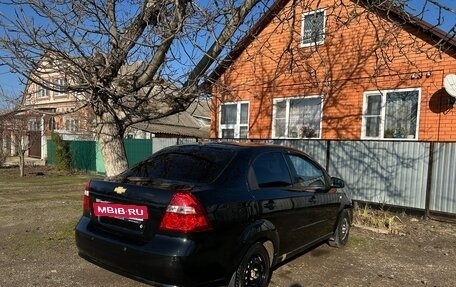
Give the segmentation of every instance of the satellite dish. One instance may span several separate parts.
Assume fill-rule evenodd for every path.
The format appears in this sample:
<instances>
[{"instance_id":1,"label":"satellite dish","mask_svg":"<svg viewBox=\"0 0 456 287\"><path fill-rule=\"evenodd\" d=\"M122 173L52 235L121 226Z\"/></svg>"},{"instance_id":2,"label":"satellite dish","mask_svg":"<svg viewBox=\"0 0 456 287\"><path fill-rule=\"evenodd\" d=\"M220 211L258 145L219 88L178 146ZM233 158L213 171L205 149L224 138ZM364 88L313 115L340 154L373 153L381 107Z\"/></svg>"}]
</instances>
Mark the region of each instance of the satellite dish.
<instances>
[{"instance_id":1,"label":"satellite dish","mask_svg":"<svg viewBox=\"0 0 456 287\"><path fill-rule=\"evenodd\" d=\"M456 98L456 74L449 74L444 78L444 82L443 84L446 91L449 95Z\"/></svg>"}]
</instances>

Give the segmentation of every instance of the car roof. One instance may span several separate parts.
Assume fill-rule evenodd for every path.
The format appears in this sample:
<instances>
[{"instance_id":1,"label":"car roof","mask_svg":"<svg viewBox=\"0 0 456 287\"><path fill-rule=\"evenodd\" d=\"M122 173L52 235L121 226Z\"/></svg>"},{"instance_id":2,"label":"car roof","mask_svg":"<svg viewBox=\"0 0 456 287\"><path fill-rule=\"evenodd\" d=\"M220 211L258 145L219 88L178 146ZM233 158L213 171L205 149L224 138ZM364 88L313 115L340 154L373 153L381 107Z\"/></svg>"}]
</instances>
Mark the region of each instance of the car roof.
<instances>
[{"instance_id":1,"label":"car roof","mask_svg":"<svg viewBox=\"0 0 456 287\"><path fill-rule=\"evenodd\" d=\"M238 151L243 150L256 151L261 152L259 151L276 150L288 150L298 152L305 154L306 153L296 149L286 146L257 142L251 142L223 141L210 141L212 142L194 143L186 145L188 146L197 146L215 148L228 149L226 150Z\"/></svg>"}]
</instances>

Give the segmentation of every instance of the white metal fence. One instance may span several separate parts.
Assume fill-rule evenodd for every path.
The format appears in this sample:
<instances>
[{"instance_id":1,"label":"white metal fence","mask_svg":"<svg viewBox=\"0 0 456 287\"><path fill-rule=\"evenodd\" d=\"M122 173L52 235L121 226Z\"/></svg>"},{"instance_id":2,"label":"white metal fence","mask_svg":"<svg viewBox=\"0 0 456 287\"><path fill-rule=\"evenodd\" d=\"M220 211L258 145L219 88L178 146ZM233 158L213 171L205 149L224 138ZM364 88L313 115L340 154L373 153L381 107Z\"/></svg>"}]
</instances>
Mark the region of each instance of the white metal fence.
<instances>
[{"instance_id":1,"label":"white metal fence","mask_svg":"<svg viewBox=\"0 0 456 287\"><path fill-rule=\"evenodd\" d=\"M343 178L346 184L346 192L350 194L354 200L422 210L427 213L434 212L456 214L456 143L442 143L407 141L345 141L311 140L299 139L301 140L254 140L256 141L293 147L306 152L327 168L330 175ZM153 152L167 146L189 142L184 139L153 139Z\"/></svg>"},{"instance_id":2,"label":"white metal fence","mask_svg":"<svg viewBox=\"0 0 456 287\"><path fill-rule=\"evenodd\" d=\"M346 183L346 191L351 194L354 200L390 205L423 210L427 213L432 212L456 214L456 143L446 142L442 143L407 141L337 141L315 140L266 140L265 142L289 146L305 151L316 159L326 167L331 175L343 178Z\"/></svg>"}]
</instances>

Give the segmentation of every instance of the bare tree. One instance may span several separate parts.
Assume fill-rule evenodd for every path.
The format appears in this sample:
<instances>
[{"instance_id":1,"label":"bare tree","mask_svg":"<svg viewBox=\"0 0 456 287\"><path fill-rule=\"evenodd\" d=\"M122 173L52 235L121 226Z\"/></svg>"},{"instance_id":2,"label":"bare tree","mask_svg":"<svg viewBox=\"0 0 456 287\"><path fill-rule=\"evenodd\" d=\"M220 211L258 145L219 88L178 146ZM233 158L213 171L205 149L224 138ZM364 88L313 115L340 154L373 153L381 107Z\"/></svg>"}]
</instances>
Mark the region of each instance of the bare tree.
<instances>
[{"instance_id":1,"label":"bare tree","mask_svg":"<svg viewBox=\"0 0 456 287\"><path fill-rule=\"evenodd\" d=\"M219 0L196 2L184 0L133 0L117 1L113 0L97 1L93 0L63 1L41 0L1 0L0 4L6 7L13 7L9 13L0 15L0 26L3 31L0 42L3 53L2 61L14 71L21 74L30 81L51 90L61 90L76 93L80 102L75 109L89 108L95 116L95 125L105 163L107 175L115 175L127 168L123 139L126 128L136 123L167 116L184 110L200 93L199 85L211 66L220 58L224 50L231 45L241 29L247 29L249 12L259 4L259 0ZM50 74L65 75L65 87L57 87L50 79Z\"/></svg>"}]
</instances>

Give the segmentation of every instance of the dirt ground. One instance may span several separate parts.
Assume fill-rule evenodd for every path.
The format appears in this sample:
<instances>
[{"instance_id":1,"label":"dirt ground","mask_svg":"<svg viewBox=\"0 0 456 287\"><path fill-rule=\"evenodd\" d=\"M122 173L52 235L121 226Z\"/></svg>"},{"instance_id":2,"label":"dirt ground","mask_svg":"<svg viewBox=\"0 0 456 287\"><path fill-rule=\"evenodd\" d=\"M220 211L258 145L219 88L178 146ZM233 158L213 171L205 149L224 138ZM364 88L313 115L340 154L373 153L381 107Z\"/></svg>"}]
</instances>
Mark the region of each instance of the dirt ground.
<instances>
[{"instance_id":1,"label":"dirt ground","mask_svg":"<svg viewBox=\"0 0 456 287\"><path fill-rule=\"evenodd\" d=\"M41 167L33 169L28 168L26 178L17 178L15 168L0 168L0 286L104 286L108 287L127 286L147 286L141 283L123 277L102 269L89 263L78 257L74 243L73 228L81 212L81 199L83 187L88 176L79 174L68 176L56 174L51 170ZM352 227L349 244L344 249L335 249L324 244L286 263L274 271L270 285L279 287L332 286L456 286L456 224L424 219L402 214L397 217L401 223L396 234L383 234L361 227Z\"/></svg>"}]
</instances>

